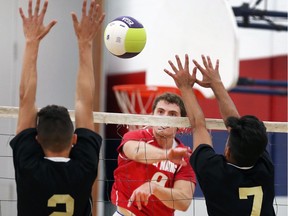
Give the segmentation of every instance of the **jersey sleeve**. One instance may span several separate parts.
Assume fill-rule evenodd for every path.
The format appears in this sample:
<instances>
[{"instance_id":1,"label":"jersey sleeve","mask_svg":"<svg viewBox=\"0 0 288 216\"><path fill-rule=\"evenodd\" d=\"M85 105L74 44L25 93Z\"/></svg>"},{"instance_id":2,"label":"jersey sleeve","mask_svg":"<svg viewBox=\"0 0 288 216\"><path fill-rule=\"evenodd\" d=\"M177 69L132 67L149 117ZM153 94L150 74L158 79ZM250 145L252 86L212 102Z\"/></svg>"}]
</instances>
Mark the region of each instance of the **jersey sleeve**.
<instances>
[{"instance_id":1,"label":"jersey sleeve","mask_svg":"<svg viewBox=\"0 0 288 216\"><path fill-rule=\"evenodd\" d=\"M93 167L93 169L97 169L98 165L100 149L102 141L102 139L100 135L91 130L83 128L79 128L75 130L75 134L77 134L77 142L74 146L71 151L70 156L71 159L80 161L80 162Z\"/></svg>"},{"instance_id":2,"label":"jersey sleeve","mask_svg":"<svg viewBox=\"0 0 288 216\"><path fill-rule=\"evenodd\" d=\"M148 142L148 138L145 134L145 130L133 130L135 131L130 131L124 134L124 135L120 144L117 149L118 153L122 153L122 148L125 143L131 140L136 141L141 141Z\"/></svg>"},{"instance_id":3,"label":"jersey sleeve","mask_svg":"<svg viewBox=\"0 0 288 216\"><path fill-rule=\"evenodd\" d=\"M16 169L20 168L18 169L26 168L28 169L35 165L39 158L43 158L44 157L44 153L39 143L37 142L36 137L37 133L36 128L30 128L22 131L18 134L10 141L10 145L12 149L13 153L13 160L15 168Z\"/></svg>"},{"instance_id":4,"label":"jersey sleeve","mask_svg":"<svg viewBox=\"0 0 288 216\"><path fill-rule=\"evenodd\" d=\"M190 158L190 162L194 170L198 175L198 177L201 176L201 171L205 172L205 173L209 172L209 170L213 172L215 166L215 170L219 169L219 167L223 167L223 163L225 162L225 159L223 155L219 155L215 153L215 151L212 146L205 144L200 144L192 154Z\"/></svg>"}]
</instances>

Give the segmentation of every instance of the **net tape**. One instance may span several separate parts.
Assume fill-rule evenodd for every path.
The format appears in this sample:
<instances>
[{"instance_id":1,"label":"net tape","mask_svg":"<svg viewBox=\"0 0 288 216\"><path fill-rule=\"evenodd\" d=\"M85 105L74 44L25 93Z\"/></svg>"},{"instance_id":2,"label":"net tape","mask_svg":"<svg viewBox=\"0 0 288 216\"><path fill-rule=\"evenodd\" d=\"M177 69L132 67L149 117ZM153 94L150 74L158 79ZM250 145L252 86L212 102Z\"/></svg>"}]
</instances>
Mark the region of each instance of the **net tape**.
<instances>
[{"instance_id":1,"label":"net tape","mask_svg":"<svg viewBox=\"0 0 288 216\"><path fill-rule=\"evenodd\" d=\"M168 117L148 115L138 114L117 113L101 112L93 112L94 119L94 123L114 124L121 125L141 125L156 126L179 127L190 127L190 123L187 117ZM266 127L268 132L279 132L288 133L288 122L281 122L263 121ZM0 106L0 118L18 118L18 113L19 107L4 106ZM213 130L227 130L222 119L206 118L206 125L208 129ZM75 118L74 110L69 110L70 116L73 122Z\"/></svg>"}]
</instances>

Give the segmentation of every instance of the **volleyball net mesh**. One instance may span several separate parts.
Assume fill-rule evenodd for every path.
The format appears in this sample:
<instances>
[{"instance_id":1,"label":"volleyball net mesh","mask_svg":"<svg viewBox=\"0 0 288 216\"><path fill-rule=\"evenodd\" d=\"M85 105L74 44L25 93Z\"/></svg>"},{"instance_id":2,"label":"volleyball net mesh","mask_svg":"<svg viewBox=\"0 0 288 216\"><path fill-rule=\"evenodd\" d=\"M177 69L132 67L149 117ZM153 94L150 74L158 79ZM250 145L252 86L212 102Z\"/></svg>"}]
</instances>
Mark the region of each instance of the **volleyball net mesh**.
<instances>
[{"instance_id":1,"label":"volleyball net mesh","mask_svg":"<svg viewBox=\"0 0 288 216\"><path fill-rule=\"evenodd\" d=\"M192 147L192 143L190 125L188 119L183 117L163 117L146 115L115 113L99 112L94 112L94 122L101 125L102 130L101 135L104 137L100 156L98 178L97 177L98 189L98 198L93 200L99 216L104 215L113 215L115 209L110 200L111 189L114 182L113 172L117 165L117 149L125 132L129 130L131 126L144 127L154 126L175 127L181 128L180 132L177 134L177 138L182 141L185 145ZM4 107L3 105L0 109L0 216L8 216L17 214L17 198L12 153L9 143L11 139L15 136L15 132L18 113L18 107ZM287 122L273 122L263 121L268 131L269 140L268 151L269 151L275 167L275 191L276 195L274 205L277 216L287 215L287 157L287 130L288 126ZM223 153L227 137L225 125L221 119L206 119L207 126L211 134L216 153ZM180 212L176 211L175 215L183 216L190 215L207 216L204 198L199 185L197 185L193 200L189 209L185 212ZM72 120L74 120L74 110L69 110ZM112 131L114 134L108 136L107 133Z\"/></svg>"}]
</instances>

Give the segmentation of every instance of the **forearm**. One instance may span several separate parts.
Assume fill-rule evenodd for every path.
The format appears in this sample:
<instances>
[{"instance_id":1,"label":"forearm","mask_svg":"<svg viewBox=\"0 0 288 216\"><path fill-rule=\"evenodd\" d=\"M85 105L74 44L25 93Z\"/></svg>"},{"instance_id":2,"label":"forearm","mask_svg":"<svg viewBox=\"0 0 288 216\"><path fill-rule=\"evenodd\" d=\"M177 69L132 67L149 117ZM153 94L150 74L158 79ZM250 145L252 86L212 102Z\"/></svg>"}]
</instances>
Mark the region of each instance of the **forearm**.
<instances>
[{"instance_id":1,"label":"forearm","mask_svg":"<svg viewBox=\"0 0 288 216\"><path fill-rule=\"evenodd\" d=\"M84 43L80 43L78 44L79 48L79 66L77 78L77 100L81 100L82 103L87 106L91 107L93 104L95 85L93 70L92 50L92 46L90 43L86 42Z\"/></svg>"},{"instance_id":2,"label":"forearm","mask_svg":"<svg viewBox=\"0 0 288 216\"><path fill-rule=\"evenodd\" d=\"M39 41L35 41L33 42L26 42L23 59L22 70L21 74L20 89L19 88L20 105L24 100L27 101L31 101L34 105L36 95L37 81L37 59L39 47Z\"/></svg>"},{"instance_id":3,"label":"forearm","mask_svg":"<svg viewBox=\"0 0 288 216\"><path fill-rule=\"evenodd\" d=\"M205 119L203 112L191 87L180 88L182 97L184 103L187 114L188 117L192 128L194 129L200 126L206 126Z\"/></svg>"},{"instance_id":4,"label":"forearm","mask_svg":"<svg viewBox=\"0 0 288 216\"><path fill-rule=\"evenodd\" d=\"M213 83L213 85L211 87L214 93L217 100L220 112L221 115L224 121L229 117L232 116L239 117L239 114L235 105L233 101L229 95L222 82L216 82L218 83Z\"/></svg>"},{"instance_id":5,"label":"forearm","mask_svg":"<svg viewBox=\"0 0 288 216\"><path fill-rule=\"evenodd\" d=\"M158 148L147 143L142 141L129 141L124 144L123 149L124 154L130 159L140 163L149 164L151 164L168 159L167 154L168 154L168 150Z\"/></svg>"},{"instance_id":6,"label":"forearm","mask_svg":"<svg viewBox=\"0 0 288 216\"><path fill-rule=\"evenodd\" d=\"M92 47L91 43L86 42L78 43L79 49L79 66L76 85L76 93L75 112L75 116L76 128L83 127L88 128L92 130L94 129L93 118L94 94L95 92L95 85L93 65L92 54Z\"/></svg>"},{"instance_id":7,"label":"forearm","mask_svg":"<svg viewBox=\"0 0 288 216\"><path fill-rule=\"evenodd\" d=\"M156 183L151 183L153 188L153 195L157 197L164 205L170 208L177 210L186 211L191 203L193 196L194 186L195 188L194 183L190 182L188 183L192 186L188 188L182 188L178 189L174 188L166 188Z\"/></svg>"}]
</instances>

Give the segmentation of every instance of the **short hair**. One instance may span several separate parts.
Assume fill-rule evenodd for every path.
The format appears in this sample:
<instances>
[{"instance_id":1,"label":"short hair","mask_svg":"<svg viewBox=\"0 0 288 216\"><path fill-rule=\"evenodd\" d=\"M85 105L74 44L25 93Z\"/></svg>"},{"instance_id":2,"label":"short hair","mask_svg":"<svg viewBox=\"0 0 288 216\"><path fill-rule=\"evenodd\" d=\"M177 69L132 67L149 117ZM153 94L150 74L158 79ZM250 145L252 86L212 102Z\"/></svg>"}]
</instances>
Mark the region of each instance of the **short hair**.
<instances>
[{"instance_id":1,"label":"short hair","mask_svg":"<svg viewBox=\"0 0 288 216\"><path fill-rule=\"evenodd\" d=\"M173 93L167 92L156 97L153 103L152 108L152 110L153 114L159 101L163 100L169 102L167 103L175 104L179 106L180 110L181 117L186 117L187 115L185 108L184 103L182 99L179 95Z\"/></svg>"},{"instance_id":2,"label":"short hair","mask_svg":"<svg viewBox=\"0 0 288 216\"><path fill-rule=\"evenodd\" d=\"M229 117L226 121L226 125L231 128L230 133L228 140L228 145L230 149L231 157L235 160L236 165L244 167L245 166L253 166L257 162L258 158L262 155L266 148L268 141L267 133L266 128L263 122L256 117L251 115L247 115L240 118L234 117Z\"/></svg>"},{"instance_id":3,"label":"short hair","mask_svg":"<svg viewBox=\"0 0 288 216\"><path fill-rule=\"evenodd\" d=\"M74 127L72 122L68 111L66 107L54 105L48 105L40 110L37 115L37 133L39 142L42 147L50 150L54 152L58 152L62 151L68 147L71 141L74 131Z\"/></svg>"}]
</instances>

